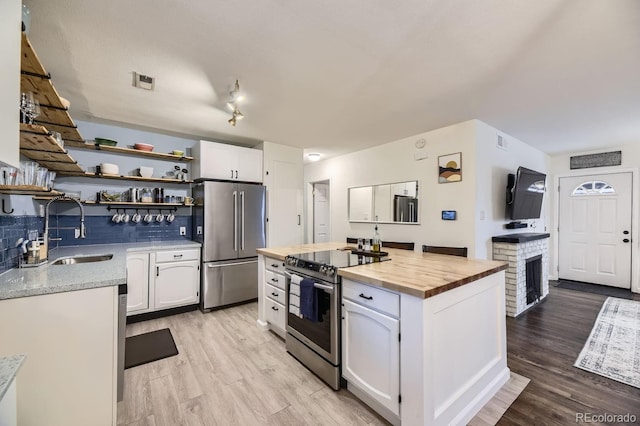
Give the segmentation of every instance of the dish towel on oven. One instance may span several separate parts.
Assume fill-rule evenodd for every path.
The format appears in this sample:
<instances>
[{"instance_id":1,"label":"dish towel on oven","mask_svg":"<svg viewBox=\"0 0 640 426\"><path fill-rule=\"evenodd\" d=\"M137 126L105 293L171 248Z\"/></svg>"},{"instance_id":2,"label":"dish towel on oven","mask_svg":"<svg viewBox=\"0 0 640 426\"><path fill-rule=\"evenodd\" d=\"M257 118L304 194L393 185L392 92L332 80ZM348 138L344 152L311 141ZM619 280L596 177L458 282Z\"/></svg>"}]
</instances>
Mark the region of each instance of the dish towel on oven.
<instances>
[{"instance_id":1,"label":"dish towel on oven","mask_svg":"<svg viewBox=\"0 0 640 426\"><path fill-rule=\"evenodd\" d=\"M302 318L300 311L300 283L302 279L299 275L292 274L290 282L289 295L289 313Z\"/></svg>"},{"instance_id":2,"label":"dish towel on oven","mask_svg":"<svg viewBox=\"0 0 640 426\"><path fill-rule=\"evenodd\" d=\"M304 318L317 323L318 317L318 303L316 291L313 279L304 278L301 282L300 287L300 312Z\"/></svg>"}]
</instances>

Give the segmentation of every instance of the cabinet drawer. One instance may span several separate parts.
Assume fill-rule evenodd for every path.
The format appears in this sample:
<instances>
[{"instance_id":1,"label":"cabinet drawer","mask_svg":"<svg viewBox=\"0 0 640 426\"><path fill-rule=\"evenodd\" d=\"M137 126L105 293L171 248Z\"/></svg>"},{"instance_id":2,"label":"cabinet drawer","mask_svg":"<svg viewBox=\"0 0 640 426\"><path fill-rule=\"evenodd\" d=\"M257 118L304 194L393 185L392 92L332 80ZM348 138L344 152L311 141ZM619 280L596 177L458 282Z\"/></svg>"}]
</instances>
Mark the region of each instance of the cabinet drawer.
<instances>
[{"instance_id":1,"label":"cabinet drawer","mask_svg":"<svg viewBox=\"0 0 640 426\"><path fill-rule=\"evenodd\" d=\"M266 269L272 271L282 273L284 273L284 262L273 258L265 257L265 265Z\"/></svg>"},{"instance_id":2,"label":"cabinet drawer","mask_svg":"<svg viewBox=\"0 0 640 426\"><path fill-rule=\"evenodd\" d=\"M285 291L282 289L275 287L271 285L267 284L265 287L266 296L269 298L282 304L285 304Z\"/></svg>"},{"instance_id":3,"label":"cabinet drawer","mask_svg":"<svg viewBox=\"0 0 640 426\"><path fill-rule=\"evenodd\" d=\"M271 272L273 271L265 271L265 283L279 288L283 290L285 289L285 278L283 274Z\"/></svg>"},{"instance_id":4,"label":"cabinet drawer","mask_svg":"<svg viewBox=\"0 0 640 426\"><path fill-rule=\"evenodd\" d=\"M376 287L346 279L343 279L342 285L343 297L365 306L399 318L399 294L385 290Z\"/></svg>"},{"instance_id":5,"label":"cabinet drawer","mask_svg":"<svg viewBox=\"0 0 640 426\"><path fill-rule=\"evenodd\" d=\"M274 301L270 299L265 299L265 310L267 322L268 322L275 327L281 330L285 330L286 324L286 311L284 305L280 303Z\"/></svg>"},{"instance_id":6,"label":"cabinet drawer","mask_svg":"<svg viewBox=\"0 0 640 426\"><path fill-rule=\"evenodd\" d=\"M156 263L169 262L182 261L195 260L199 260L200 251L196 249L185 249L187 250L182 250L160 251L156 252Z\"/></svg>"}]
</instances>

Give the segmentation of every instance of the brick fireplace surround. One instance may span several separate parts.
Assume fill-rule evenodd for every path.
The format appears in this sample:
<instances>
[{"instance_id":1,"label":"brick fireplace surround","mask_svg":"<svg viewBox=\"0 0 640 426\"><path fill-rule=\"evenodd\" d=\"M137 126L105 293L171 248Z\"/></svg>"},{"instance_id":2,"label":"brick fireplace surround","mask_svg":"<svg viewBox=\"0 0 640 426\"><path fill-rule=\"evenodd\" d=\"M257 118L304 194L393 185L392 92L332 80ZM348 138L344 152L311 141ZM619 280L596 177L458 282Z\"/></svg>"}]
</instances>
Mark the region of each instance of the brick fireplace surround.
<instances>
[{"instance_id":1,"label":"brick fireplace surround","mask_svg":"<svg viewBox=\"0 0 640 426\"><path fill-rule=\"evenodd\" d=\"M540 300L547 296L549 291L548 270L548 240L550 233L515 233L493 237L493 260L508 261L509 265L506 271L505 293L506 311L507 316L515 317L540 301L535 299L532 303L527 304L526 267L527 260L541 255L541 265Z\"/></svg>"}]
</instances>

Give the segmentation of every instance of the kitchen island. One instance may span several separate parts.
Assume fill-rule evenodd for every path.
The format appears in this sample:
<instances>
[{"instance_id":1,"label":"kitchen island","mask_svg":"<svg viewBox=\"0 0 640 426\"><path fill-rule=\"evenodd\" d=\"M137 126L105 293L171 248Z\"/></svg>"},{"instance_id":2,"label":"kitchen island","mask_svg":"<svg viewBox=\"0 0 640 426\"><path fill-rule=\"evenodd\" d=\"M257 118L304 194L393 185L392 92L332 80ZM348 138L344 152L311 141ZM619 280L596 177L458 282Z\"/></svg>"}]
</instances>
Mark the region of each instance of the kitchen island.
<instances>
[{"instance_id":1,"label":"kitchen island","mask_svg":"<svg viewBox=\"0 0 640 426\"><path fill-rule=\"evenodd\" d=\"M34 268L12 269L0 275L0 322L4 325L0 330L0 357L22 353L28 355L28 362L21 368L20 384L17 388L17 415L21 425L116 425L119 306L118 287L127 283L127 253L162 249L199 248L200 244L186 241L176 241L74 246L50 250L48 263ZM110 259L98 262L57 265L52 264L59 258L112 254Z\"/></svg>"},{"instance_id":2,"label":"kitchen island","mask_svg":"<svg viewBox=\"0 0 640 426\"><path fill-rule=\"evenodd\" d=\"M506 263L384 248L391 260L339 269L338 273L342 278L343 331L342 336L342 372L348 383L348 389L393 424L425 425L466 424L510 377L506 362L506 337L504 288ZM291 254L346 248L345 243L322 243L287 247L259 249L259 326L282 334L282 324L268 312L274 303L265 291L268 277L274 277L273 271L284 267L284 257ZM365 303L374 294L373 300L391 301L385 306Z\"/></svg>"}]
</instances>

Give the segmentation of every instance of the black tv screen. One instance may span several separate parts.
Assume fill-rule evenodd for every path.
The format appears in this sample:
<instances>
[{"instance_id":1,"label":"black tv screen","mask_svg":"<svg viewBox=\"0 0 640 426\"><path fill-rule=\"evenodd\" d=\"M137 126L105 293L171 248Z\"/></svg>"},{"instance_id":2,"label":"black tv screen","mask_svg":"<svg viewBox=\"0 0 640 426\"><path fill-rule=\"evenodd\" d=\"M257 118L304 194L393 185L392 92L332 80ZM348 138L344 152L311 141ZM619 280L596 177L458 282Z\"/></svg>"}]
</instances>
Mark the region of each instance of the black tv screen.
<instances>
[{"instance_id":1,"label":"black tv screen","mask_svg":"<svg viewBox=\"0 0 640 426\"><path fill-rule=\"evenodd\" d=\"M540 218L543 198L546 186L545 185L546 175L542 173L522 167L519 167L515 176L515 181L512 188L508 188L507 195L507 204L509 208L509 216L511 220L531 219Z\"/></svg>"}]
</instances>

